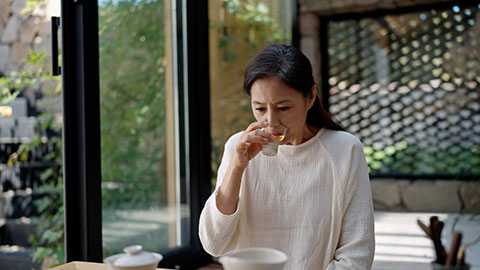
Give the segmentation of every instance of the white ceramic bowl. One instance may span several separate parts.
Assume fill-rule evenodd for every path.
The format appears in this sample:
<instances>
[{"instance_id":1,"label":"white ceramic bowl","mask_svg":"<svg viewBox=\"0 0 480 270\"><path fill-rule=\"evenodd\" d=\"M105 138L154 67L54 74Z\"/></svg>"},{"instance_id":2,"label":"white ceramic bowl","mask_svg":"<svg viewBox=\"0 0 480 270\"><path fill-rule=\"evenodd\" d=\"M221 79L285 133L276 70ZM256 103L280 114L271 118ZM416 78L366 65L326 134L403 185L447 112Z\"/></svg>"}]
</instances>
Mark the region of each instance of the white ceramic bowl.
<instances>
[{"instance_id":1,"label":"white ceramic bowl","mask_svg":"<svg viewBox=\"0 0 480 270\"><path fill-rule=\"evenodd\" d=\"M286 254L281 251L275 249L269 248L246 248L242 249L236 250L228 254L219 258L219 261L223 266L225 270L283 270L286 262L288 258Z\"/></svg>"}]
</instances>

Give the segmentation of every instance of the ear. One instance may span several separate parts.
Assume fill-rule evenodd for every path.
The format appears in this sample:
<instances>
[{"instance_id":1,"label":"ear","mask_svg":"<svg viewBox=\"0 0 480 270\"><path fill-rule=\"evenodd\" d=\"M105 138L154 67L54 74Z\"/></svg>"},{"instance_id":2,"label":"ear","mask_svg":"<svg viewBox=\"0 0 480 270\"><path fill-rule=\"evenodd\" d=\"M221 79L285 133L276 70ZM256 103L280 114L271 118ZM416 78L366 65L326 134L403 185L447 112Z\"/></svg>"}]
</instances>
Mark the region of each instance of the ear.
<instances>
[{"instance_id":1,"label":"ear","mask_svg":"<svg viewBox=\"0 0 480 270\"><path fill-rule=\"evenodd\" d=\"M317 86L314 84L312 87L310 92L307 98L307 106L309 110L313 105L317 97Z\"/></svg>"}]
</instances>

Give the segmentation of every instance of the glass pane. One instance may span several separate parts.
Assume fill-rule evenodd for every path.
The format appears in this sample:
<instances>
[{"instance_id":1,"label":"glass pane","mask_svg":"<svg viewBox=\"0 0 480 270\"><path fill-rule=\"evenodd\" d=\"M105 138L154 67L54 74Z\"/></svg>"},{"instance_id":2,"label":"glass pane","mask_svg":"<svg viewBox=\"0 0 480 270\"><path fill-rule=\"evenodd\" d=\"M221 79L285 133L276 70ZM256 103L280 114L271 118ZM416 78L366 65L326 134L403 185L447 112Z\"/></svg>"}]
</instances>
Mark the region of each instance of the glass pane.
<instances>
[{"instance_id":1,"label":"glass pane","mask_svg":"<svg viewBox=\"0 0 480 270\"><path fill-rule=\"evenodd\" d=\"M120 252L126 245L141 244L145 250L162 252L182 244L186 240L181 238L180 223L189 222L188 212L183 211L183 216L179 215L181 209L177 205L177 187L175 174L174 131L173 101L171 57L171 47L170 12L169 1L153 0L124 0L120 1L99 1L100 80L102 174L103 238L104 256Z\"/></svg>"},{"instance_id":2,"label":"glass pane","mask_svg":"<svg viewBox=\"0 0 480 270\"><path fill-rule=\"evenodd\" d=\"M212 148L212 175L215 181L216 171L220 162L224 144L229 136L247 127L253 120L248 96L243 92L243 73L249 60L261 49L269 45L278 43L291 44L292 14L293 0L266 0L258 1L236 0L209 0L209 18L210 22L209 41L210 50L211 120Z\"/></svg>"}]
</instances>

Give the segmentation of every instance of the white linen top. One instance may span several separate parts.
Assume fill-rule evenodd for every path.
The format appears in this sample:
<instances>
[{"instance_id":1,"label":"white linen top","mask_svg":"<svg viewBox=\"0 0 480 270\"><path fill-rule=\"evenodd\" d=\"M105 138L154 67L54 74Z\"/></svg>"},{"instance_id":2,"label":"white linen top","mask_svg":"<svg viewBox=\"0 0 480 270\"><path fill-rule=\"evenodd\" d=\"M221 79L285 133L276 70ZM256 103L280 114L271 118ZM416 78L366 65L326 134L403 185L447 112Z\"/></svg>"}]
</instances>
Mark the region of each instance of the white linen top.
<instances>
[{"instance_id":1,"label":"white linen top","mask_svg":"<svg viewBox=\"0 0 480 270\"><path fill-rule=\"evenodd\" d=\"M216 196L235 150L241 132L234 135L227 141L223 157L218 172L216 189L207 201L201 214L199 228L199 236L205 250L213 256L220 256L235 249L251 247L269 247L281 250L289 256L285 270L329 269L349 269L354 270L371 269L374 253L374 229L373 206L367 166L361 142L350 133L322 128L309 140L299 145L279 145L278 156L270 157L260 153L250 161L242 176L238 205L235 213L228 215L221 213L216 206Z\"/></svg>"}]
</instances>

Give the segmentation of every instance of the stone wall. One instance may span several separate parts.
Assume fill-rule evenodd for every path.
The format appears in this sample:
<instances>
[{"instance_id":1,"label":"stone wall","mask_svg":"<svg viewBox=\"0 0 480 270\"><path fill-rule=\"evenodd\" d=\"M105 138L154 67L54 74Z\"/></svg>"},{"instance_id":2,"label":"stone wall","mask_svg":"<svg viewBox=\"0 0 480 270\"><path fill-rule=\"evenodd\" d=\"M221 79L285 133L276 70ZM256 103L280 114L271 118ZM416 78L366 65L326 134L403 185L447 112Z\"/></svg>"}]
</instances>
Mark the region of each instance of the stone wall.
<instances>
[{"instance_id":1,"label":"stone wall","mask_svg":"<svg viewBox=\"0 0 480 270\"><path fill-rule=\"evenodd\" d=\"M50 16L47 7L33 9L29 9L26 5L27 0L0 0L0 71L5 74L10 71L18 70L23 67L22 60L27 57L30 49L40 53L44 51L50 56L51 33Z\"/></svg>"},{"instance_id":2,"label":"stone wall","mask_svg":"<svg viewBox=\"0 0 480 270\"><path fill-rule=\"evenodd\" d=\"M480 181L434 180L412 180L390 179L378 179L371 179L372 192L375 210L391 211L428 212L461 212L480 213ZM447 2L439 0L299 0L300 6L299 22L300 32L300 48L312 62L316 82L321 85L321 63L319 30L320 24L320 16L348 13L358 13L383 9L393 9L401 7Z\"/></svg>"},{"instance_id":3,"label":"stone wall","mask_svg":"<svg viewBox=\"0 0 480 270\"><path fill-rule=\"evenodd\" d=\"M446 212L457 213L461 212L476 213L480 212L480 184L477 182L471 182L451 180L418 180L412 181L408 180L386 179L372 179L371 184L375 210L394 211L409 211L432 212Z\"/></svg>"},{"instance_id":4,"label":"stone wall","mask_svg":"<svg viewBox=\"0 0 480 270\"><path fill-rule=\"evenodd\" d=\"M0 0L0 74L6 75L13 71L18 71L25 67L24 59L28 57L30 50L40 53L45 52L48 60L51 56L51 46L50 1L46 0L47 4L36 7L29 7L26 0ZM34 85L22 94L27 97L29 104L43 111L48 109L60 112L61 105L56 98L50 97L41 91L44 85Z\"/></svg>"}]
</instances>

